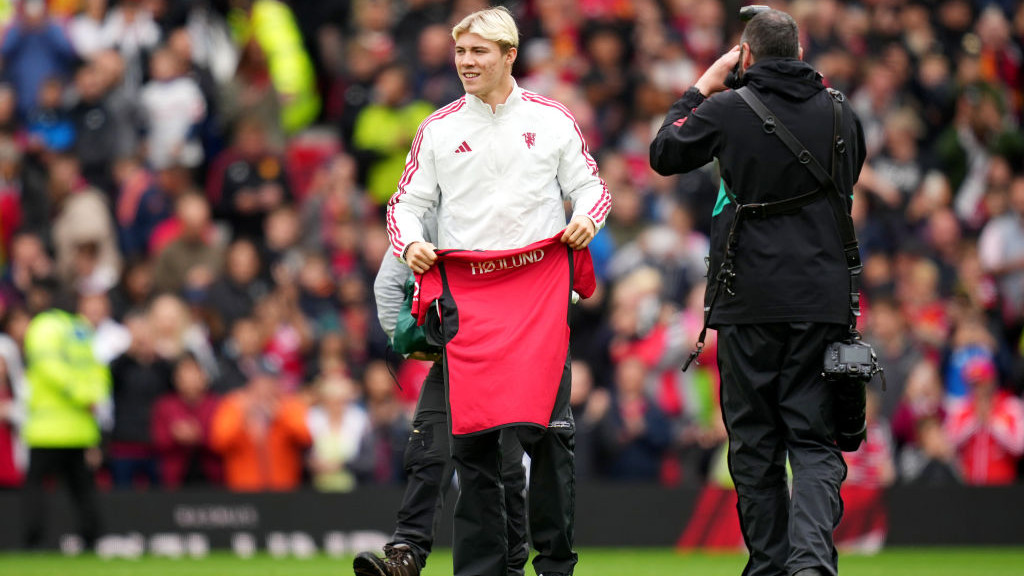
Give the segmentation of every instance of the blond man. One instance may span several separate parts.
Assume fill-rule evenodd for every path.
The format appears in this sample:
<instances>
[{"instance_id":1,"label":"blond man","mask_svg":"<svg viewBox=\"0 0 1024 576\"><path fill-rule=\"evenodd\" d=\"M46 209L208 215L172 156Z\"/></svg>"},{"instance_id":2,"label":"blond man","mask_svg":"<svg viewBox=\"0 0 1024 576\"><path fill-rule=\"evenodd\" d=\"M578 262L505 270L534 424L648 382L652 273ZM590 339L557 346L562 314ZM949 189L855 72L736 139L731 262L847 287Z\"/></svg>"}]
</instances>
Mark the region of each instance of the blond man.
<instances>
[{"instance_id":1,"label":"blond man","mask_svg":"<svg viewBox=\"0 0 1024 576\"><path fill-rule=\"evenodd\" d=\"M562 104L520 88L511 74L518 53L519 33L510 12L500 7L472 13L454 27L455 65L467 95L434 113L421 124L397 190L388 205L388 230L394 253L416 273L424 273L437 262L437 249L498 250L520 248L563 232L560 240L576 251L585 249L603 224L612 200L573 116ZM569 406L569 362L567 358L548 427L510 425L531 457L529 512L530 532L537 553L533 568L543 576L572 574L577 557L573 549L574 472L573 451L575 430ZM462 489L455 510L453 557L455 576L508 576L508 557L498 429L452 437L452 456ZM436 209L438 230L437 246L423 239L423 217ZM572 216L567 224L564 203L572 205Z\"/></svg>"}]
</instances>

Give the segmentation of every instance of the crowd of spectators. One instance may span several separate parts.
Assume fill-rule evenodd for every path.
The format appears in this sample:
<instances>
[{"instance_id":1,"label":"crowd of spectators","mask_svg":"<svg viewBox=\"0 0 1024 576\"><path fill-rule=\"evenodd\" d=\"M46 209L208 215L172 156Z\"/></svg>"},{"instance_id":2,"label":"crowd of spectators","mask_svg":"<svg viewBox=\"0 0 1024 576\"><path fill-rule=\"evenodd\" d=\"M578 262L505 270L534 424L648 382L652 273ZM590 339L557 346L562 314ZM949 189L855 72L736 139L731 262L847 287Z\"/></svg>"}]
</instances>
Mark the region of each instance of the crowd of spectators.
<instances>
[{"instance_id":1,"label":"crowd of spectators","mask_svg":"<svg viewBox=\"0 0 1024 576\"><path fill-rule=\"evenodd\" d=\"M383 213L421 119L463 93L452 63L450 26L488 2L472 0L21 0L3 14L0 79L0 486L18 486L24 463L18 440L26 389L21 348L28 323L48 305L39 287L57 282L63 307L79 312L94 329L94 352L112 373L111 399L92 408L104 435L91 460L100 479L115 487L221 485L240 490L353 489L362 484L400 483L409 422L426 365L390 354L377 320L371 285L388 245ZM860 456L851 458L851 477L876 482L1009 483L1019 479L1024 448L1024 135L1024 4L995 0L796 0L768 3L792 14L800 25L805 58L853 102L865 129L869 157L856 190L854 211L865 263L861 328L886 367L888 389L871 384L871 432ZM524 33L514 74L521 85L566 103L583 131L615 200L606 227L591 245L599 278L598 292L572 310L578 477L694 485L713 475L726 437L718 409L713 336L703 364L679 371L701 326L709 222L719 183L713 167L665 179L648 168L648 145L669 105L738 37L737 0L522 0L508 2Z\"/></svg>"}]
</instances>

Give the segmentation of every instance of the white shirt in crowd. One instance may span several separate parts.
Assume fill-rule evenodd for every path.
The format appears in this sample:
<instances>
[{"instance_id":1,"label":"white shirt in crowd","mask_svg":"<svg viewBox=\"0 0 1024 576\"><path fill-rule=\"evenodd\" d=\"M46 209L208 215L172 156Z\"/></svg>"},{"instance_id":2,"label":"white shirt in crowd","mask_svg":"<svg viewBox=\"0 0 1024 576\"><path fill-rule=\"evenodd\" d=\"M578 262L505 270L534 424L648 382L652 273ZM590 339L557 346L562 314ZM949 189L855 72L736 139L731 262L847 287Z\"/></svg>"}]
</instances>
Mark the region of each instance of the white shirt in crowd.
<instances>
[{"instance_id":1,"label":"white shirt in crowd","mask_svg":"<svg viewBox=\"0 0 1024 576\"><path fill-rule=\"evenodd\" d=\"M144 86L141 92L141 106L148 130L147 142L148 150L148 158L153 168L158 169L174 165L180 165L191 168L199 165L203 159L203 148L198 138L188 138L191 127L201 121L206 113L205 101L198 86L190 77L178 77L167 81L151 81Z\"/></svg>"}]
</instances>

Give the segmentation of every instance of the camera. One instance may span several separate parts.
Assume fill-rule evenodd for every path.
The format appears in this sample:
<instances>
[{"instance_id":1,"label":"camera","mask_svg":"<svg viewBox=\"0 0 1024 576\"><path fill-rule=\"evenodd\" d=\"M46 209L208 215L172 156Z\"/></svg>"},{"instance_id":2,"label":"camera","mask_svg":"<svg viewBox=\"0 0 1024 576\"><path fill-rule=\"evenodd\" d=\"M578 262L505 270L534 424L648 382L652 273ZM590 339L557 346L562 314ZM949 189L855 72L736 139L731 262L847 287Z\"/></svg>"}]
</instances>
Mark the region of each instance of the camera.
<instances>
[{"instance_id":1,"label":"camera","mask_svg":"<svg viewBox=\"0 0 1024 576\"><path fill-rule=\"evenodd\" d=\"M749 21L759 14L771 10L770 6L760 5L750 5L740 8L739 13L740 20L745 23ZM740 87L740 67L741 63L739 59L724 81L725 86L731 89L736 89ZM742 61L742 52L740 58Z\"/></svg>"},{"instance_id":2,"label":"camera","mask_svg":"<svg viewBox=\"0 0 1024 576\"><path fill-rule=\"evenodd\" d=\"M840 450L847 452L855 452L866 437L866 385L876 373L883 372L876 355L870 345L858 339L830 343L825 351L823 376L833 388L833 412L836 428L836 443Z\"/></svg>"},{"instance_id":3,"label":"camera","mask_svg":"<svg viewBox=\"0 0 1024 576\"><path fill-rule=\"evenodd\" d=\"M833 378L841 376L855 378L861 378L867 381L871 379L873 375L881 371L877 358L871 346L860 340L850 340L831 343L827 348L824 360L824 376Z\"/></svg>"},{"instance_id":4,"label":"camera","mask_svg":"<svg viewBox=\"0 0 1024 576\"><path fill-rule=\"evenodd\" d=\"M759 14L772 10L769 6L763 5L748 5L740 8L739 12L740 20L745 23L749 21Z\"/></svg>"}]
</instances>

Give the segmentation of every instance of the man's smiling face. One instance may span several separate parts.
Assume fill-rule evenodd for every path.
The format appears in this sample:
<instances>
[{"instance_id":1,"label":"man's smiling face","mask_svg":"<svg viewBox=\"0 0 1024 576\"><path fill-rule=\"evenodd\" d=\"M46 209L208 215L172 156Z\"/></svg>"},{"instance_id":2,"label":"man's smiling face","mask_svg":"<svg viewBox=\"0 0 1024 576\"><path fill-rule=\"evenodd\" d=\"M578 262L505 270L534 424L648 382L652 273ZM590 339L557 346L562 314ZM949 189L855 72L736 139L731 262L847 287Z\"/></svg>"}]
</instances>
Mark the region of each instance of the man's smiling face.
<instances>
[{"instance_id":1,"label":"man's smiling face","mask_svg":"<svg viewBox=\"0 0 1024 576\"><path fill-rule=\"evenodd\" d=\"M503 89L506 88L511 76L511 68L517 52L514 47L503 53L496 42L485 39L474 33L463 33L455 43L455 64L465 91L492 105L501 104L506 96Z\"/></svg>"}]
</instances>

